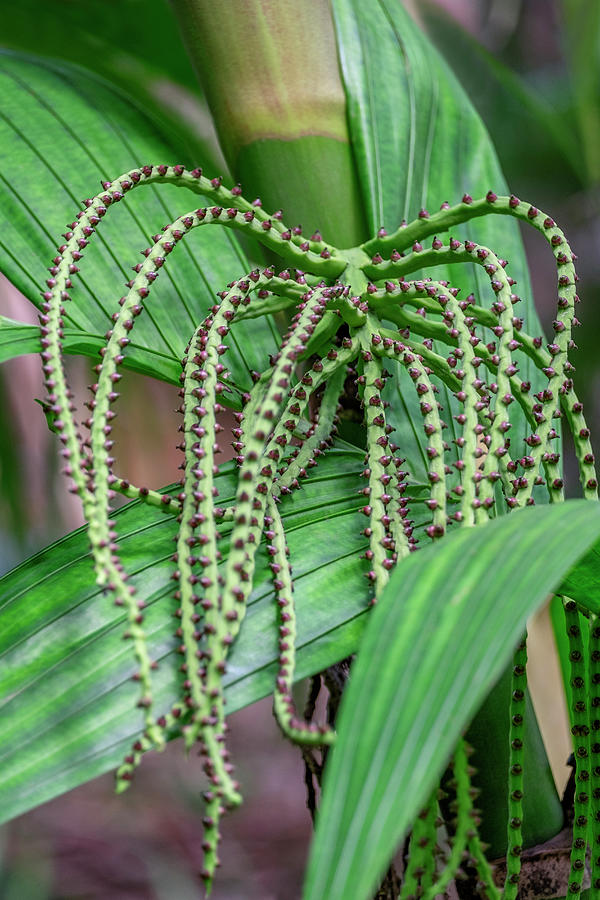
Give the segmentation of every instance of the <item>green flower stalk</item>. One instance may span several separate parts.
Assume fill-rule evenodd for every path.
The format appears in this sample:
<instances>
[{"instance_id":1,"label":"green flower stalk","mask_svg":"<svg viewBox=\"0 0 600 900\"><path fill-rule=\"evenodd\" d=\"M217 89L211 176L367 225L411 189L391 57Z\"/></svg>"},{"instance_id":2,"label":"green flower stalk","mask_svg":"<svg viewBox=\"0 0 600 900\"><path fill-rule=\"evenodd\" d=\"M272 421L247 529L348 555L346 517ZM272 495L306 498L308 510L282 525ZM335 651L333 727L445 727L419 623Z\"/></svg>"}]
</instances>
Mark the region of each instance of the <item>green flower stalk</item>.
<instances>
[{"instance_id":1,"label":"green flower stalk","mask_svg":"<svg viewBox=\"0 0 600 900\"><path fill-rule=\"evenodd\" d=\"M514 656L511 683L510 724L509 791L508 814L508 844L506 862L507 871L504 892L505 900L513 900L517 895L521 867L523 804L523 764L524 760L523 745L527 654L526 653L526 641L522 640Z\"/></svg>"},{"instance_id":2,"label":"green flower stalk","mask_svg":"<svg viewBox=\"0 0 600 900\"><path fill-rule=\"evenodd\" d=\"M572 712L572 730L576 768L575 776L576 780L574 802L573 842L571 853L571 869L569 877L568 892L569 897L579 897L583 886L590 814L590 730L589 703L580 619L576 604L567 598L564 603L565 620L569 642L569 659L571 668Z\"/></svg>"},{"instance_id":3,"label":"green flower stalk","mask_svg":"<svg viewBox=\"0 0 600 900\"><path fill-rule=\"evenodd\" d=\"M600 744L598 740L598 732L600 728L600 720L597 716L600 705L600 638L600 626L593 620L590 625L589 672L590 695L588 699L590 707L590 767L591 771L590 784L590 841L592 864L591 881L594 890L600 890Z\"/></svg>"},{"instance_id":4,"label":"green flower stalk","mask_svg":"<svg viewBox=\"0 0 600 900\"><path fill-rule=\"evenodd\" d=\"M412 832L409 853L399 900L406 900L410 897L423 895L431 889L435 872L435 852L437 836L437 826L439 819L438 789L436 788L427 805L420 813L415 821ZM460 849L458 854L460 860Z\"/></svg>"}]
</instances>

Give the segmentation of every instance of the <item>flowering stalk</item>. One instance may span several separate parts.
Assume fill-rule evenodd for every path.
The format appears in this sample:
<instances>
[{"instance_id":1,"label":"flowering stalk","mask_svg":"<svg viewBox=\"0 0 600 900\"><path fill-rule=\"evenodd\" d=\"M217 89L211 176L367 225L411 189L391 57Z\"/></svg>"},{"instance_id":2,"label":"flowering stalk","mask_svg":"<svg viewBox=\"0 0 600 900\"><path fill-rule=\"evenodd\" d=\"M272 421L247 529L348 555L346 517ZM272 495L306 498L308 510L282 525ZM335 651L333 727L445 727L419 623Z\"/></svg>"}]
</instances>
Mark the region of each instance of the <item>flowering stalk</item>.
<instances>
[{"instance_id":1,"label":"flowering stalk","mask_svg":"<svg viewBox=\"0 0 600 900\"><path fill-rule=\"evenodd\" d=\"M67 474L83 504L97 580L126 611L144 719L143 730L117 773L118 790L126 788L144 752L181 733L188 748L198 745L207 777L203 876L209 891L218 861L219 823L225 809L242 802L227 748L223 680L231 647L242 626L253 584L256 553L265 538L278 610L278 669L273 709L284 734L306 747L334 742L333 730L301 722L290 697L294 674L296 624L291 563L280 509L333 442L343 394L351 378L362 412L366 438L365 481L357 507L366 519L365 605L374 603L387 582L390 570L421 543L437 540L459 525L483 525L494 515L534 502L533 487L545 487L553 503L563 499L555 421L563 415L573 432L584 497L597 498L597 485L588 429L571 380L576 277L568 244L553 221L530 205L490 193L480 202L468 198L431 216L424 211L415 222L347 251L287 225L280 211L270 216L259 201L247 202L238 186L230 191L197 170L145 165L103 185L103 192L85 203L55 256L43 296L42 355L52 423L62 442ZM193 230L206 224L238 229L279 257L284 268L254 269L227 285L192 334L182 364L180 397L182 478L177 496L135 487L115 474L112 423L122 365L139 314L153 315L154 283L179 243ZM62 320L83 252L108 210L139 184L167 181L192 190L216 205L189 210L157 234L114 311L85 420L89 439L78 424L61 357ZM174 558L176 636L181 660L181 698L170 710L154 709L151 661L142 613L119 557L111 504L115 490L177 514L178 530ZM553 249L558 268L558 308L554 341L543 350L541 338L530 336L514 309L518 300L504 260L476 242L434 239L428 250L419 241L430 234L487 213L517 216L540 230ZM430 897L444 890L464 855L469 853L481 877L490 878L479 839L469 769L462 743L454 759L457 813L454 845L447 863L437 872L433 852L436 803L416 825L404 893L418 889ZM278 351L248 393L235 384L225 365L231 324L293 307L295 311ZM415 526L416 486L414 463L393 440L384 388L401 366L420 407L427 464L425 513ZM507 898L517 895L521 843L524 646L513 671ZM444 281L405 278L418 269L467 262L482 266L490 278L491 306L480 306ZM566 605L571 638L580 781L589 776L589 713L576 611ZM219 505L215 479L224 407L242 396L232 437L239 473L234 503L226 508ZM578 886L587 838L587 789L577 793L578 828L573 849L571 891ZM518 377L518 353L526 354L547 378L547 387L531 397L531 385ZM524 447L511 445L508 431L521 416L532 426ZM447 412L438 400L439 384L450 389L456 402ZM444 438L447 413L457 421L453 448ZM225 523L232 525L226 543L219 532Z\"/></svg>"}]
</instances>

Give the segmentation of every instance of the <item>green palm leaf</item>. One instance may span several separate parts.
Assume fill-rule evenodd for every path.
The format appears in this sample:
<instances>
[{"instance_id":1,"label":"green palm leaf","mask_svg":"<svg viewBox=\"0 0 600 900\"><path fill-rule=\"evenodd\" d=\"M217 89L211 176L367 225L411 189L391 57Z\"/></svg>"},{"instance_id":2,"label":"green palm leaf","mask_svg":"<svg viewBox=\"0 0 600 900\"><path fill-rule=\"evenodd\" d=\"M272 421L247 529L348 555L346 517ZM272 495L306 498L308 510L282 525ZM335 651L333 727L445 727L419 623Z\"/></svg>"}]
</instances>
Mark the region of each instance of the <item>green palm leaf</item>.
<instances>
[{"instance_id":1,"label":"green palm leaf","mask_svg":"<svg viewBox=\"0 0 600 900\"><path fill-rule=\"evenodd\" d=\"M435 786L459 736L509 661L527 619L600 535L600 503L573 501L557 506L525 509L475 529L464 529L400 563L369 620L340 713L338 739L326 775L323 798L304 893L305 900L368 900L392 855ZM590 608L599 609L600 600L596 594Z\"/></svg>"},{"instance_id":2,"label":"green palm leaf","mask_svg":"<svg viewBox=\"0 0 600 900\"><path fill-rule=\"evenodd\" d=\"M0 56L0 84L3 92L0 115L0 265L4 274L34 303L39 304L44 284L44 265L50 265L61 236L80 208L82 199L101 191L100 179L112 179L131 168L149 162L199 164L199 160L186 160L159 123L119 90L77 66L5 53ZM114 210L110 210L85 254L67 311L66 330L79 332L86 339L83 353L97 352L88 339L105 335L133 265L140 261L139 252L152 243L151 235L180 215L203 204L198 196L170 185L152 186L133 192ZM135 342L147 352L136 359L135 348L127 354L125 364L150 374L162 374L161 363L155 372L151 356L178 361L191 334L225 284L252 268L236 237L224 228L196 229L170 259L134 332ZM262 367L277 345L275 327L256 320L234 330L229 366L239 385L250 385L249 370Z\"/></svg>"}]
</instances>

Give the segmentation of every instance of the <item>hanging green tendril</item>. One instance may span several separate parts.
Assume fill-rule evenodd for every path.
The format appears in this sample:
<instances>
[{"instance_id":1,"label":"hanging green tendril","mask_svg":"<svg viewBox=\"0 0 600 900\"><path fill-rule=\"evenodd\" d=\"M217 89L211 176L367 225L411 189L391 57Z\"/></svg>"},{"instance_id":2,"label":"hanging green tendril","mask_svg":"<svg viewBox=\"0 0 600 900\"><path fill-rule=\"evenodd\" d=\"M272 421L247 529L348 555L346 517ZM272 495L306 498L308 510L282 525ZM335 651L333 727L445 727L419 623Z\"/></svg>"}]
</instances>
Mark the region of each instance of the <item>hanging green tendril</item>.
<instances>
[{"instance_id":1,"label":"hanging green tendril","mask_svg":"<svg viewBox=\"0 0 600 900\"><path fill-rule=\"evenodd\" d=\"M269 554L278 611L279 633L279 668L274 696L274 713L277 721L285 736L295 742L305 746L319 746L333 743L335 733L326 726L319 726L302 722L297 714L291 694L294 674L295 660L296 619L293 597L293 586L292 573L282 520L274 499L269 497L267 507L265 538L270 542L266 547Z\"/></svg>"},{"instance_id":2,"label":"hanging green tendril","mask_svg":"<svg viewBox=\"0 0 600 900\"><path fill-rule=\"evenodd\" d=\"M463 861L467 856L467 847L470 839L476 835L477 814L473 806L473 797L475 793L471 785L470 777L473 772L467 761L470 749L463 740L459 740L452 762L453 779L448 786L455 791L455 798L450 807L455 812L454 825L454 832L450 854L438 879L425 894L426 900L432 900L435 896L442 894L452 879L456 876Z\"/></svg>"},{"instance_id":3,"label":"hanging green tendril","mask_svg":"<svg viewBox=\"0 0 600 900\"><path fill-rule=\"evenodd\" d=\"M408 859L406 864L400 896L400 900L407 900L421 896L430 889L433 882L435 871L435 853L437 833L437 827L439 820L438 790L436 787L427 804L414 822L411 834Z\"/></svg>"},{"instance_id":4,"label":"hanging green tendril","mask_svg":"<svg viewBox=\"0 0 600 900\"><path fill-rule=\"evenodd\" d=\"M568 889L568 897L578 898L582 890L588 837L590 810L590 752L589 701L586 682L586 668L580 616L573 600L564 599L564 614L569 646L570 680L572 699L571 714L574 755L576 760L574 807L573 838Z\"/></svg>"},{"instance_id":5,"label":"hanging green tendril","mask_svg":"<svg viewBox=\"0 0 600 900\"><path fill-rule=\"evenodd\" d=\"M521 867L523 804L523 774L524 748L523 744L525 703L527 678L526 674L527 652L524 638L515 652L511 676L510 720L509 740L510 744L509 757L508 789L509 793L506 868L507 870L504 891L505 900L513 900L517 897Z\"/></svg>"},{"instance_id":6,"label":"hanging green tendril","mask_svg":"<svg viewBox=\"0 0 600 900\"><path fill-rule=\"evenodd\" d=\"M317 394L314 416L314 420L284 463L278 470L278 475L271 488L271 494L275 499L284 496L295 488L301 487L299 479L307 478L308 470L316 466L318 457L332 444L334 435L337 430L336 421L339 407L338 400L343 388L347 368L344 364L344 359L351 357L355 349L353 343L349 342L344 351L338 358L340 364L328 377L322 393ZM314 378L309 374L304 377L312 382L308 393L302 383L294 389L292 395L295 401L306 403L317 393L322 383L319 379L316 390ZM293 411L297 416L299 403L293 402Z\"/></svg>"},{"instance_id":7,"label":"hanging green tendril","mask_svg":"<svg viewBox=\"0 0 600 900\"><path fill-rule=\"evenodd\" d=\"M593 617L589 624L589 674L588 678L589 688L590 742L590 827L589 842L591 850L591 885L594 891L600 890L600 626L597 617Z\"/></svg>"},{"instance_id":8,"label":"hanging green tendril","mask_svg":"<svg viewBox=\"0 0 600 900\"><path fill-rule=\"evenodd\" d=\"M363 398L367 436L368 487L362 490L368 502L362 512L369 517L368 537L370 546L365 554L371 567L367 575L376 596L381 592L387 583L390 571L395 561L395 542L391 532L391 516L388 508L394 499L390 486L393 482L393 458L389 451L389 434L392 429L386 423L381 393L384 387L384 371L380 359L372 354L368 346L363 348L364 376L364 389Z\"/></svg>"}]
</instances>

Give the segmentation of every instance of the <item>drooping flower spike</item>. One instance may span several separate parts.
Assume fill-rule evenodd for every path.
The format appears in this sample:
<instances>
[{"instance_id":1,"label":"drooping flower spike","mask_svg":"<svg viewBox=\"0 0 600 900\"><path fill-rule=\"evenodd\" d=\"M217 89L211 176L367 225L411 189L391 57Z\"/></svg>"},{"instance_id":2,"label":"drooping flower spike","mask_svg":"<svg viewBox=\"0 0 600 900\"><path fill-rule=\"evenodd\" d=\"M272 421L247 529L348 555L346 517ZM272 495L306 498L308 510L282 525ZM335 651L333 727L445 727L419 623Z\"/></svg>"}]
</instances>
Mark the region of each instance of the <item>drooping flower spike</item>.
<instances>
[{"instance_id":1,"label":"drooping flower spike","mask_svg":"<svg viewBox=\"0 0 600 900\"><path fill-rule=\"evenodd\" d=\"M135 662L145 726L117 773L117 790L125 789L145 752L180 734L203 755L206 776L203 877L209 890L218 861L219 823L224 810L242 800L226 746L225 701L222 684L230 649L240 631L253 584L256 554L264 537L273 578L279 652L274 711L283 733L304 746L333 743L333 731L302 720L292 702L296 625L292 572L281 510L334 442L343 397L350 384L363 415L366 455L356 507L365 540L365 604L375 603L395 565L424 542L441 538L450 527L481 525L502 511L533 503L542 487L553 502L563 499L559 447L561 419L572 430L584 497L597 498L597 482L587 426L572 381L577 276L569 243L551 218L514 197L468 197L431 215L423 209L414 222L346 251L286 225L281 211L269 216L259 201L245 201L238 185L230 190L197 169L162 165L139 167L102 186L102 193L85 201L52 263L40 317L43 367L53 425L60 437L66 472L84 507L97 581L124 610ZM137 487L114 471L113 410L136 320L160 301L153 285L185 235L206 224L237 229L282 259L282 269L252 270L225 287L191 336L182 361L180 397L182 473L179 494ZM108 210L139 185L165 182L188 188L209 203L183 214L157 234L111 315L86 418L79 424L63 364L61 342L64 316L82 257ZM177 519L178 531L173 559L173 608L180 659L181 698L170 710L155 710L152 686L153 669L143 624L144 612L120 560L111 504L115 492L150 503ZM481 244L447 236L452 227L487 214L511 215L535 227L550 244L558 269L558 302L552 342L531 335L515 310L519 300L503 259ZM568 600L566 611L571 650L577 778L591 787L578 789L570 892L579 893L590 815L594 881L600 883L599 744L589 740L598 682L598 627L590 621L590 660L586 665L581 627L589 626ZM402 895L442 893L466 854L492 897L499 896L479 838L465 745L461 741L454 757L452 846L445 862L436 851L437 792L415 825ZM225 364L231 323L295 309L278 351L249 391L235 384ZM522 710L525 693L524 644L515 657L511 707L506 898L516 896L520 869L522 800ZM405 449L395 443L387 386L400 376L403 391L413 391L422 419L422 450L427 482L420 485ZM233 504L221 507L217 491L218 455L225 406L236 409L232 441L239 474ZM436 267L468 263L482 267L489 279L489 301L481 303L434 277ZM519 358L525 355L548 382L537 393L519 374ZM510 430L521 417L531 428L522 447L511 441ZM433 274L410 280L406 277L424 270ZM439 396L451 397L443 410Z\"/></svg>"},{"instance_id":2,"label":"drooping flower spike","mask_svg":"<svg viewBox=\"0 0 600 900\"><path fill-rule=\"evenodd\" d=\"M524 751L523 733L526 692L526 670L527 656L525 639L523 639L515 652L511 677L510 721L509 737L510 745L509 757L507 847L507 868L504 895L507 900L513 900L517 896L521 866L523 806L523 773Z\"/></svg>"}]
</instances>

